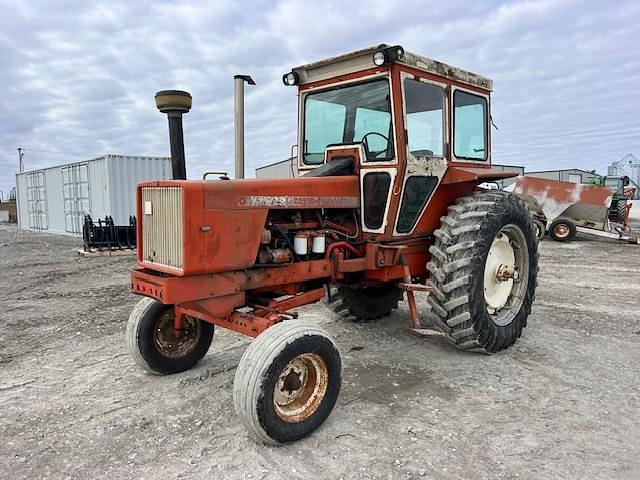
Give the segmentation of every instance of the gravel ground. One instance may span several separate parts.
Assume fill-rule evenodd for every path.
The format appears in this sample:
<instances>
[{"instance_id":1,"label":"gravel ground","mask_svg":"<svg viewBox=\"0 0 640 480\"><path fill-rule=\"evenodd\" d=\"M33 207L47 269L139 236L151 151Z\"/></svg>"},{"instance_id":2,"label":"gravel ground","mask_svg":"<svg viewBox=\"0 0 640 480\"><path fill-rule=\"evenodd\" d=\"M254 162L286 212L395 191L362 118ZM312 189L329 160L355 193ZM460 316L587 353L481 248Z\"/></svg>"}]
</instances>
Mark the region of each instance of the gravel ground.
<instances>
[{"instance_id":1,"label":"gravel ground","mask_svg":"<svg viewBox=\"0 0 640 480\"><path fill-rule=\"evenodd\" d=\"M99 478L326 479L413 478L454 479L467 478L540 479L545 478L640 479L640 247L580 237L567 245L545 240L541 245L541 269L537 299L523 338L509 350L493 356L464 354L436 340L420 340L405 334L408 322L406 306L377 323L360 327L340 320L321 304L303 308L300 315L323 324L335 337L343 353L344 379L342 394L330 419L311 438L278 448L259 445L240 426L232 405L232 375L248 340L219 328L210 352L193 370L167 378L147 375L135 366L125 349L124 334L128 314L138 299L128 293L128 271L134 264L133 257L78 258L78 239L17 231L13 226L0 225L0 310L4 326L0 332L0 478Z\"/></svg>"}]
</instances>

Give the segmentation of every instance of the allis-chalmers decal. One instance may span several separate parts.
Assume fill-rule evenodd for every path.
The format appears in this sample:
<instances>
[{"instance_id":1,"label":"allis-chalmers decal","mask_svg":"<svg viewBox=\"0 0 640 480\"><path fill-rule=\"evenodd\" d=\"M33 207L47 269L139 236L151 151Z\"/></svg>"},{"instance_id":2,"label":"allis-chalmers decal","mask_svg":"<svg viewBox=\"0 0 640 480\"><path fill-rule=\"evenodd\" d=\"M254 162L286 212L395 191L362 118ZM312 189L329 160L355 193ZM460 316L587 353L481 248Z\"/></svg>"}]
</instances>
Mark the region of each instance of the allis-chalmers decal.
<instances>
[{"instance_id":1,"label":"allis-chalmers decal","mask_svg":"<svg viewBox=\"0 0 640 480\"><path fill-rule=\"evenodd\" d=\"M360 205L357 197L350 197L334 196L330 197L294 196L246 196L238 198L238 205L244 207L248 206L259 207L268 207L272 208L276 207L287 208L356 208Z\"/></svg>"}]
</instances>

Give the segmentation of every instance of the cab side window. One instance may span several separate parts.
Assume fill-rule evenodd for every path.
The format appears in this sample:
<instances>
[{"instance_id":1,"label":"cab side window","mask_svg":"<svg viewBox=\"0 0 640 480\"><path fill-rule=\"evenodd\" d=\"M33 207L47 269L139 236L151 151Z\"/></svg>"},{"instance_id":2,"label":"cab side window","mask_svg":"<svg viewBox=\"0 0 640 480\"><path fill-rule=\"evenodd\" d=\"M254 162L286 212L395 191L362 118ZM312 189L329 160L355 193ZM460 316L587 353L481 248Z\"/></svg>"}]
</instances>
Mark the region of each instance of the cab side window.
<instances>
[{"instance_id":1,"label":"cab side window","mask_svg":"<svg viewBox=\"0 0 640 480\"><path fill-rule=\"evenodd\" d=\"M454 155L458 158L479 161L483 161L487 159L487 100L483 97L459 90L454 91L454 119L453 123L454 131Z\"/></svg>"}]
</instances>

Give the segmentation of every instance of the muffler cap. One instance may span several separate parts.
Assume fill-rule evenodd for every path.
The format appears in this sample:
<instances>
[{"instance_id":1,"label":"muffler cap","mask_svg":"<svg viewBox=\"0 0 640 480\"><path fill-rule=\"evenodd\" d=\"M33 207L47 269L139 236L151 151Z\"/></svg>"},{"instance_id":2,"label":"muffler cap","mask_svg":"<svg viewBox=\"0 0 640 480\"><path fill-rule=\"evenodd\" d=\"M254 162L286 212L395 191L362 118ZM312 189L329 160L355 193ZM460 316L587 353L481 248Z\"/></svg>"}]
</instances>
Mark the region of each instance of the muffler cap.
<instances>
[{"instance_id":1,"label":"muffler cap","mask_svg":"<svg viewBox=\"0 0 640 480\"><path fill-rule=\"evenodd\" d=\"M155 100L158 110L163 113L188 113L192 105L192 96L187 91L173 90L166 90L164 91L160 91L155 94Z\"/></svg>"}]
</instances>

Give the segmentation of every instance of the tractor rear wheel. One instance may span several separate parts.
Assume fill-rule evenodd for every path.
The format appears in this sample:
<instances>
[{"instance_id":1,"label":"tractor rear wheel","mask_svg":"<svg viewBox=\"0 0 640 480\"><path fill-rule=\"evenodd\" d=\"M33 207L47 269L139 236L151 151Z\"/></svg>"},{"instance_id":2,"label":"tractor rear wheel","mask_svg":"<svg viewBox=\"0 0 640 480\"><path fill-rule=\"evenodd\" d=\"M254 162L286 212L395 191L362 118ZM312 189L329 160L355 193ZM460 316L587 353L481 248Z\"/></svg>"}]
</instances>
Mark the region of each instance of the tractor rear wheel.
<instances>
[{"instance_id":1,"label":"tractor rear wheel","mask_svg":"<svg viewBox=\"0 0 640 480\"><path fill-rule=\"evenodd\" d=\"M619 199L616 203L614 207L609 210L609 220L616 223L624 223L627 213L627 199Z\"/></svg>"},{"instance_id":2,"label":"tractor rear wheel","mask_svg":"<svg viewBox=\"0 0 640 480\"><path fill-rule=\"evenodd\" d=\"M448 215L441 218L441 226L434 233L436 239L430 250L432 257L427 267L431 274L428 283L434 289L428 300L435 317L436 327L446 333L449 341L459 349L487 353L495 353L512 345L520 336L527 323L535 293L538 268L538 240L534 234L530 214L520 198L506 191L476 192L461 198L448 209Z\"/></svg>"},{"instance_id":3,"label":"tractor rear wheel","mask_svg":"<svg viewBox=\"0 0 640 480\"><path fill-rule=\"evenodd\" d=\"M369 322L388 315L398 307L398 302L403 299L403 292L394 284L390 284L378 287L351 288L346 286L332 286L330 300L329 304L330 308L344 318L348 318L355 322L362 323Z\"/></svg>"},{"instance_id":4,"label":"tractor rear wheel","mask_svg":"<svg viewBox=\"0 0 640 480\"><path fill-rule=\"evenodd\" d=\"M137 303L130 315L126 331L126 339L129 350L135 362L142 368L151 373L158 375L164 375L176 373L187 370L196 364L207 352L211 344L214 333L214 325L192 317L184 317L184 329L178 334L174 326L175 314L173 305L165 305L146 296Z\"/></svg>"},{"instance_id":5,"label":"tractor rear wheel","mask_svg":"<svg viewBox=\"0 0 640 480\"><path fill-rule=\"evenodd\" d=\"M236 413L245 427L261 441L271 444L280 444L299 440L314 431L328 418L336 403L341 387L342 369L341 356L331 336L320 327L310 322L293 320L281 322L269 328L256 337L242 356L236 371L233 387L233 399Z\"/></svg>"},{"instance_id":6,"label":"tractor rear wheel","mask_svg":"<svg viewBox=\"0 0 640 480\"><path fill-rule=\"evenodd\" d=\"M564 218L558 218L552 222L549 228L549 234L552 239L560 242L564 242L569 241L574 238L577 232L576 226L571 220Z\"/></svg>"}]
</instances>

